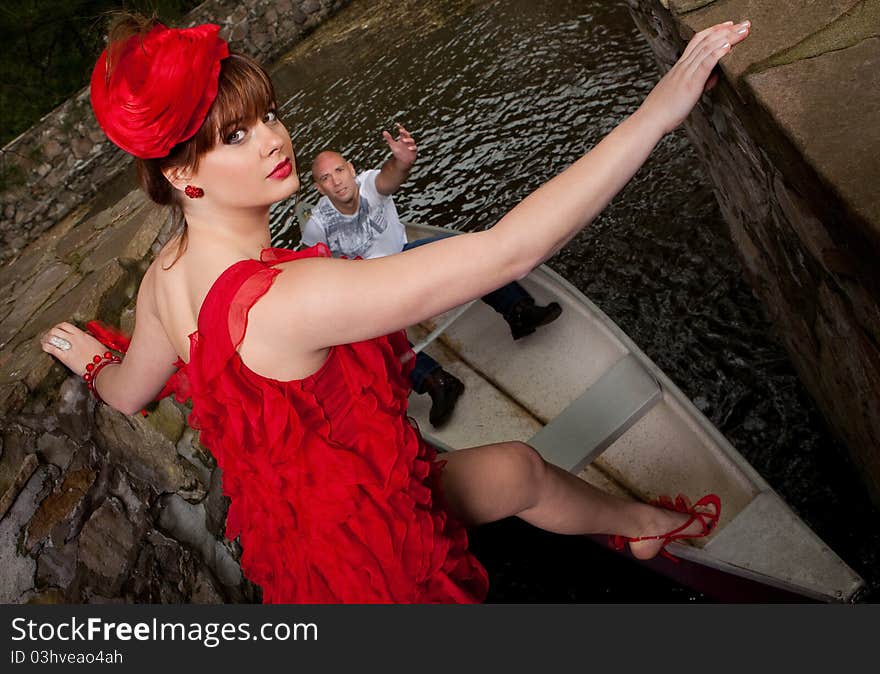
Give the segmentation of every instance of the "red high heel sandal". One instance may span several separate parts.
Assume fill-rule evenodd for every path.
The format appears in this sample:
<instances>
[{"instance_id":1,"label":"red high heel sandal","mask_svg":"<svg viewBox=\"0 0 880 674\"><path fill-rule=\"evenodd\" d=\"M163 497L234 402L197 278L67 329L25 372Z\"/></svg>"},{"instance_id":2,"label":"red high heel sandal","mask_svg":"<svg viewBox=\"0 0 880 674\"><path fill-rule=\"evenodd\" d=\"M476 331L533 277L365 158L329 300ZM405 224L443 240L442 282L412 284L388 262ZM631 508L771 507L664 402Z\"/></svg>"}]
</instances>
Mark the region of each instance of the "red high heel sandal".
<instances>
[{"instance_id":1,"label":"red high heel sandal","mask_svg":"<svg viewBox=\"0 0 880 674\"><path fill-rule=\"evenodd\" d=\"M683 495L679 494L674 501L668 496L662 496L652 503L652 505L690 515L685 523L666 533L658 535L637 537L628 537L620 535L613 535L609 536L611 547L619 551L624 549L626 543L653 540L661 540L665 541L659 553L677 564L680 560L666 550L666 545L675 540L706 537L713 531L719 520L721 509L720 498L714 494L709 494L704 496L691 507ZM680 533L692 525L695 521L699 521L703 528L699 533L689 534ZM705 512L708 507L712 508L713 512Z\"/></svg>"}]
</instances>

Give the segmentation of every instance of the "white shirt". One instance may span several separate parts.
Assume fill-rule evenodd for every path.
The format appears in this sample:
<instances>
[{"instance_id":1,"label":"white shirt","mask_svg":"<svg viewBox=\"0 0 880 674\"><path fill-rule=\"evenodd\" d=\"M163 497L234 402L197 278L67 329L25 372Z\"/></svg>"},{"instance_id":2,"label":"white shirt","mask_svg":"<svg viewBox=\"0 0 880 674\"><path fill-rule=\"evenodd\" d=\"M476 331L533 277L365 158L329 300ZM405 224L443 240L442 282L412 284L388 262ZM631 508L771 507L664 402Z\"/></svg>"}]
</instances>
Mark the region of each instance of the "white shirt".
<instances>
[{"instance_id":1,"label":"white shirt","mask_svg":"<svg viewBox=\"0 0 880 674\"><path fill-rule=\"evenodd\" d=\"M359 201L357 213L350 215L341 214L327 197L323 196L318 202L302 230L302 243L310 247L320 242L326 243L334 256L359 257L366 259L379 257L400 252L406 243L405 229L399 218L392 197L378 193L375 183L379 170L364 171L356 177L359 188Z\"/></svg>"}]
</instances>

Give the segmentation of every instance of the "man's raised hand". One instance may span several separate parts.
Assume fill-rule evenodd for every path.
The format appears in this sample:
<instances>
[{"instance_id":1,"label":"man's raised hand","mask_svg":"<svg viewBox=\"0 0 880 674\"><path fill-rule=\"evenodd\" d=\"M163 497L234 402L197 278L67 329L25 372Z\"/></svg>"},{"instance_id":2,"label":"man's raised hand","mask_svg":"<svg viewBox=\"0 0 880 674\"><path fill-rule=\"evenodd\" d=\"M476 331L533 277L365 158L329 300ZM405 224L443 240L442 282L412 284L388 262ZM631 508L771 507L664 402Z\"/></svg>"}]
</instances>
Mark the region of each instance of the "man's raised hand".
<instances>
[{"instance_id":1,"label":"man's raised hand","mask_svg":"<svg viewBox=\"0 0 880 674\"><path fill-rule=\"evenodd\" d=\"M417 156L417 146L412 136L400 123L395 125L399 135L395 140L388 131L383 131L383 136L391 151L394 158L408 168L412 166Z\"/></svg>"}]
</instances>

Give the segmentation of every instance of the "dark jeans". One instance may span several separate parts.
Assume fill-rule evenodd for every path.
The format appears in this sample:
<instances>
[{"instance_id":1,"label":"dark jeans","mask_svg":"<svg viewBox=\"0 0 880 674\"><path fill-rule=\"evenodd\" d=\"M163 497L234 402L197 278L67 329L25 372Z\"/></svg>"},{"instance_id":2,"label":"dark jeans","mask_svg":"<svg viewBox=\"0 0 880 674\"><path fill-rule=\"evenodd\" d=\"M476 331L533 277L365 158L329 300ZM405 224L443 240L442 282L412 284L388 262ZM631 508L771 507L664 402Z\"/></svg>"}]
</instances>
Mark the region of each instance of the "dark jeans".
<instances>
[{"instance_id":1,"label":"dark jeans","mask_svg":"<svg viewBox=\"0 0 880 674\"><path fill-rule=\"evenodd\" d=\"M487 304L507 320L514 306L522 299L530 298L530 296L521 285L515 282L511 282L494 291L480 298ZM441 366L423 350L416 355L414 368L411 374L411 382L415 392L421 394L425 392L424 385L425 377ZM402 250L407 250L455 235L450 233L422 239L406 243Z\"/></svg>"}]
</instances>

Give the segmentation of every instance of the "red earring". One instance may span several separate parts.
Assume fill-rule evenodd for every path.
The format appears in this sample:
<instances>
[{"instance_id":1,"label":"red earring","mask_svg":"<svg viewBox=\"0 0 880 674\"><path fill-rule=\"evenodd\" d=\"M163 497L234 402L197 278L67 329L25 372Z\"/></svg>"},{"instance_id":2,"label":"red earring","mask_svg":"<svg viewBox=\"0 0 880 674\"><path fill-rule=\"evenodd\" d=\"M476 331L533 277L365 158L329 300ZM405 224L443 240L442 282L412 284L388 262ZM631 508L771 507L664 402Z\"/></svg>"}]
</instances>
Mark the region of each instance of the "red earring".
<instances>
[{"instance_id":1,"label":"red earring","mask_svg":"<svg viewBox=\"0 0 880 674\"><path fill-rule=\"evenodd\" d=\"M200 198L204 196L204 190L201 188L189 185L187 185L184 191L187 196L192 199Z\"/></svg>"}]
</instances>

